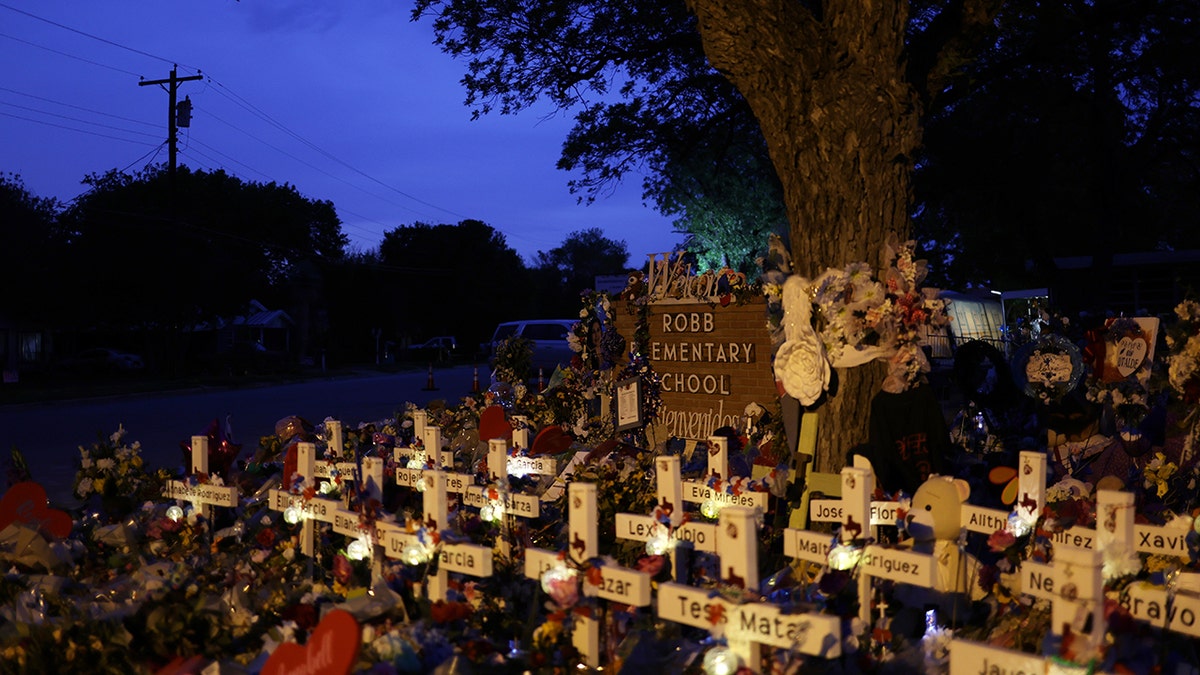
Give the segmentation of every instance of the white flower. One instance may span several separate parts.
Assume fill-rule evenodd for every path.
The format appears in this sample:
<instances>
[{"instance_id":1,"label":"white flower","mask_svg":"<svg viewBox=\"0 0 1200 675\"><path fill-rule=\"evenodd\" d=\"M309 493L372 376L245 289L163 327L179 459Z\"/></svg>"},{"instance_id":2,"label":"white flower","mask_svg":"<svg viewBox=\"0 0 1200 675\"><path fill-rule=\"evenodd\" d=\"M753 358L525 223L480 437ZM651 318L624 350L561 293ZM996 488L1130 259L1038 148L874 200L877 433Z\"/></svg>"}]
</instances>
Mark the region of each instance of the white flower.
<instances>
[{"instance_id":1,"label":"white flower","mask_svg":"<svg viewBox=\"0 0 1200 675\"><path fill-rule=\"evenodd\" d=\"M774 364L775 376L782 384L785 391L806 407L816 401L828 387L831 375L831 368L822 344L815 339L790 341L784 343L777 352Z\"/></svg>"},{"instance_id":2,"label":"white flower","mask_svg":"<svg viewBox=\"0 0 1200 675\"><path fill-rule=\"evenodd\" d=\"M115 461L111 458L102 458L96 461L96 467L101 470L111 470L115 465Z\"/></svg>"},{"instance_id":3,"label":"white flower","mask_svg":"<svg viewBox=\"0 0 1200 675\"><path fill-rule=\"evenodd\" d=\"M1103 578L1107 581L1112 581L1123 577L1136 575L1141 571L1142 562L1138 553L1122 545L1113 544L1103 547L1102 552L1103 557L1102 570Z\"/></svg>"}]
</instances>

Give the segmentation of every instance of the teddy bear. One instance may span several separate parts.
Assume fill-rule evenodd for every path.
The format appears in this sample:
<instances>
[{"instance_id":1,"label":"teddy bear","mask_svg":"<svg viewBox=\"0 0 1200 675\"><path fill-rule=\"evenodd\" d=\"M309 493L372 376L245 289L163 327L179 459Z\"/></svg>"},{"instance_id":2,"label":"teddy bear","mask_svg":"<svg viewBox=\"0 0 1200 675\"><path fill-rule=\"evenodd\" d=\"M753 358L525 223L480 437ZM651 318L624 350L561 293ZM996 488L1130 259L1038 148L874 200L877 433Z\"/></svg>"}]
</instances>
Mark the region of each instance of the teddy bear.
<instances>
[{"instance_id":1,"label":"teddy bear","mask_svg":"<svg viewBox=\"0 0 1200 675\"><path fill-rule=\"evenodd\" d=\"M911 538L901 544L916 552L930 554L936 568L935 585L929 589L906 584L896 585L896 598L906 606L923 610L935 605L942 623L962 622L969 614L971 601L983 599L984 593L977 583L979 564L975 557L961 550L959 543L962 530L961 519L962 506L971 494L969 484L964 480L942 475L933 475L918 487L911 500L911 505L904 517L905 528Z\"/></svg>"}]
</instances>

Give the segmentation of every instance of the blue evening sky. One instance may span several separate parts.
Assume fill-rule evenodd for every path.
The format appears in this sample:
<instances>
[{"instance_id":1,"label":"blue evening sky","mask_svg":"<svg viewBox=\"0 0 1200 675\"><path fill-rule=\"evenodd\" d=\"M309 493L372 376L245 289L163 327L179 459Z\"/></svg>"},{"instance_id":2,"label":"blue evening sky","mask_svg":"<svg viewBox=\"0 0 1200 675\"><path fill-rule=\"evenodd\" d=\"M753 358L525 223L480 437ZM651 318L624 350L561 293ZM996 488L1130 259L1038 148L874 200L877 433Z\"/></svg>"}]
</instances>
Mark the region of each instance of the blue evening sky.
<instances>
[{"instance_id":1,"label":"blue evening sky","mask_svg":"<svg viewBox=\"0 0 1200 675\"><path fill-rule=\"evenodd\" d=\"M0 143L0 172L18 174L33 194L68 201L83 192L82 177L114 169L131 171L166 160L168 92L157 86L138 86L138 80L166 79L175 63L180 77L202 72L206 79L179 84L178 93L194 102L191 128L179 130L179 163L200 170L222 169L246 181L289 183L307 198L333 201L353 246L363 250L377 246L384 231L415 222L454 223L470 217L493 225L525 259L558 245L572 232L597 226L611 239L626 241L633 266L643 266L646 254L670 251L681 241L668 220L641 201L641 176L629 177L610 195L589 206L578 203L565 184L572 176L554 167L571 120L544 107L512 116L489 115L472 122L460 81L466 67L435 48L429 23L409 21L410 2L300 0L0 0Z\"/></svg>"}]
</instances>

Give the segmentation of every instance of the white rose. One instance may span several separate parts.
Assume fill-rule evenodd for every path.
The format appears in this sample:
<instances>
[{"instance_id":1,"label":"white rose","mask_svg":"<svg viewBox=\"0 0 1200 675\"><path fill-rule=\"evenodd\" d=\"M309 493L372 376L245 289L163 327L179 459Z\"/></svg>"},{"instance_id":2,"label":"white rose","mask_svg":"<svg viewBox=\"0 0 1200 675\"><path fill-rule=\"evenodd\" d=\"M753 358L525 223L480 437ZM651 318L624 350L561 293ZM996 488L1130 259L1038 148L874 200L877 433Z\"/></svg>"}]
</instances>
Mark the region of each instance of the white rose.
<instances>
[{"instance_id":1,"label":"white rose","mask_svg":"<svg viewBox=\"0 0 1200 675\"><path fill-rule=\"evenodd\" d=\"M774 367L776 379L780 381L785 391L806 407L816 401L828 387L831 374L831 368L822 344L815 340L794 340L785 342L779 349L775 358Z\"/></svg>"}]
</instances>

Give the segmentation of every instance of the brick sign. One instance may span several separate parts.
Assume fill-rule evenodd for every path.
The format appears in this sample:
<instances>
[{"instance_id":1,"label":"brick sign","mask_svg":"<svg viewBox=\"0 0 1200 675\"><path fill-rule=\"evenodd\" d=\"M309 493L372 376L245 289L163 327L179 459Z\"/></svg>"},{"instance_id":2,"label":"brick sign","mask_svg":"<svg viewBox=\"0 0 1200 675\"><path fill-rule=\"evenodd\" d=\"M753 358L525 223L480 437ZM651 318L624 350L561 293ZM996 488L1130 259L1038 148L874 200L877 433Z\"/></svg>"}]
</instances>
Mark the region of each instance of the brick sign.
<instances>
[{"instance_id":1,"label":"brick sign","mask_svg":"<svg viewBox=\"0 0 1200 675\"><path fill-rule=\"evenodd\" d=\"M725 307L707 302L652 301L650 308L648 357L654 370L661 378L661 395L664 407L660 422L668 435L688 439L702 440L712 436L715 430L724 426L736 427L747 405L754 402L765 407L778 396L771 367L772 348L764 299L758 297L745 304ZM634 318L625 312L616 312L616 328L625 337L634 334Z\"/></svg>"}]
</instances>

